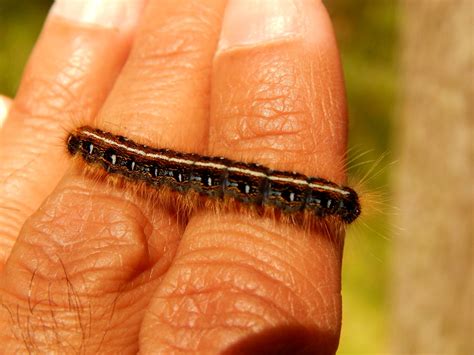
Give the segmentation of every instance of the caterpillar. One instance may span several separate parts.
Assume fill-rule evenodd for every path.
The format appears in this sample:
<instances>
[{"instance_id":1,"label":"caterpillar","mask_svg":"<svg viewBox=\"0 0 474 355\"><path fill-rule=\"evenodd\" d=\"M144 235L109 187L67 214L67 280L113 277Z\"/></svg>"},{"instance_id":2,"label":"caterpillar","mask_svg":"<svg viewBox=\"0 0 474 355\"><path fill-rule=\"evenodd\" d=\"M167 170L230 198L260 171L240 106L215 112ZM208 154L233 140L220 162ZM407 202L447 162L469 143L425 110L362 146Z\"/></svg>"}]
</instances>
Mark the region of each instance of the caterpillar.
<instances>
[{"instance_id":1,"label":"caterpillar","mask_svg":"<svg viewBox=\"0 0 474 355\"><path fill-rule=\"evenodd\" d=\"M358 195L352 188L339 185L319 177L311 177L295 172L275 170L255 163L240 162L223 157L207 156L191 153L178 152L168 149L160 149L137 143L123 136L117 135L84 125L70 133L67 139L67 150L71 156L80 156L88 165L100 165L107 173L120 175L129 180L144 182L157 189L165 187L182 194L192 191L206 198L220 200L231 198L242 204L257 207L272 207L286 214L295 215L303 213L308 214L316 218L335 217L347 225L351 223L362 213Z\"/></svg>"}]
</instances>

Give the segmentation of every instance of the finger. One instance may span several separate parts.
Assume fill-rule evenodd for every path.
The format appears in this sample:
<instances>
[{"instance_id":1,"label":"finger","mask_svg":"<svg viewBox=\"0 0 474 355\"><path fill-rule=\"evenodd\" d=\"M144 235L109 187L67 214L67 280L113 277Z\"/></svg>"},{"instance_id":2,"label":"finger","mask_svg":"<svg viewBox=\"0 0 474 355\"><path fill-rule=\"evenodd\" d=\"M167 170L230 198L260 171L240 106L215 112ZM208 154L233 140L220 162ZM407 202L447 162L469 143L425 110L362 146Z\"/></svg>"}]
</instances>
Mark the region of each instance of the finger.
<instances>
[{"instance_id":1,"label":"finger","mask_svg":"<svg viewBox=\"0 0 474 355\"><path fill-rule=\"evenodd\" d=\"M300 228L264 218L258 218L230 212L223 217L204 212L190 220L173 264L151 303L142 332L142 344L145 350L160 346L166 350L177 349L199 352L217 352L234 343L232 349L239 352L305 351L311 353L334 353L337 347L341 315L340 281L342 245L321 232L307 233ZM344 180L342 165L345 153L347 124L343 81L336 45L329 19L321 1L253 1L231 0L225 15L219 51L215 60L212 85L210 150L212 154L264 164L274 169L293 170L312 176L322 176L340 182Z\"/></svg>"},{"instance_id":2,"label":"finger","mask_svg":"<svg viewBox=\"0 0 474 355\"><path fill-rule=\"evenodd\" d=\"M37 209L41 202L52 190L64 172L67 165L61 140L67 127L71 127L75 121L89 120L99 109L128 53L134 27L142 8L142 0L128 2L124 0L111 3L106 1L72 1L60 0L54 4L23 75L22 81L5 124L0 132L0 236L0 264L2 263L27 216Z\"/></svg>"},{"instance_id":3,"label":"finger","mask_svg":"<svg viewBox=\"0 0 474 355\"><path fill-rule=\"evenodd\" d=\"M133 49L110 95L96 120L95 126L117 134L124 135L136 141L152 146L170 148L182 151L201 152L207 148L209 109L210 74L213 56L217 45L219 31L226 1L220 0L205 1L173 0L151 1L145 10L141 26L137 32ZM174 233L179 228L175 224L170 225L167 218L163 218L164 224L154 226L164 234L171 233L177 242L182 235ZM168 216L170 211L163 207L162 212L164 216Z\"/></svg>"},{"instance_id":4,"label":"finger","mask_svg":"<svg viewBox=\"0 0 474 355\"><path fill-rule=\"evenodd\" d=\"M9 112L11 106L12 100L6 96L0 95L0 130Z\"/></svg>"},{"instance_id":5,"label":"finger","mask_svg":"<svg viewBox=\"0 0 474 355\"><path fill-rule=\"evenodd\" d=\"M207 147L210 76L212 60L216 47L224 8L225 0L198 1L178 0L164 0L149 3L145 12L142 26L139 28L134 46L126 65L97 120L97 125L115 133L124 134L136 140L156 146L188 151L201 151Z\"/></svg>"}]
</instances>

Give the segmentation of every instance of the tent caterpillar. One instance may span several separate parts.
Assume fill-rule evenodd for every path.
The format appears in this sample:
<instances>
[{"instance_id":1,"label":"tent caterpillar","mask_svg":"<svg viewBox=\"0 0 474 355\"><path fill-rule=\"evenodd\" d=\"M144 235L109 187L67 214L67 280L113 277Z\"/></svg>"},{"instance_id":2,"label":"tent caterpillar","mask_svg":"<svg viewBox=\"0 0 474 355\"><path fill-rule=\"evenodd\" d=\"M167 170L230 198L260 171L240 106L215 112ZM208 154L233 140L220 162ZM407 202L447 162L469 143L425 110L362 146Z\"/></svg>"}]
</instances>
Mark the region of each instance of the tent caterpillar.
<instances>
[{"instance_id":1,"label":"tent caterpillar","mask_svg":"<svg viewBox=\"0 0 474 355\"><path fill-rule=\"evenodd\" d=\"M192 191L207 198L221 200L229 197L245 205L273 207L287 214L309 214L317 218L334 217L346 224L353 222L360 214L360 205L357 193L349 187L341 186L319 177L309 177L295 172L279 171L258 164L240 162L222 157L205 156L191 153L184 153L166 149L159 149L136 143L129 139L94 128L85 126L71 132L67 140L67 149L72 156L79 156L89 165L99 165L109 173L118 174L132 180L146 183L156 188L167 187L172 190L183 194Z\"/></svg>"}]
</instances>

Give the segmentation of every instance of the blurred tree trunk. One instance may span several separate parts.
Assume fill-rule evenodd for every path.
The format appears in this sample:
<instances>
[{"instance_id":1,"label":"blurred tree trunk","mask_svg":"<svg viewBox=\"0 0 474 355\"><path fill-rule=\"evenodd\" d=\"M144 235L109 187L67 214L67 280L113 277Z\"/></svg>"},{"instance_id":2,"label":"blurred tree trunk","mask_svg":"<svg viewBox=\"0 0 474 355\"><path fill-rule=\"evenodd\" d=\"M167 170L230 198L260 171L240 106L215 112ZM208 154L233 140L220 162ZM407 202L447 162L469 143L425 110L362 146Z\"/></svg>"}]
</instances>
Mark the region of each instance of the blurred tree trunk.
<instances>
[{"instance_id":1,"label":"blurred tree trunk","mask_svg":"<svg viewBox=\"0 0 474 355\"><path fill-rule=\"evenodd\" d=\"M401 6L402 29L401 44L402 61L401 104L398 144L400 151L399 174L396 183L396 204L400 209L397 223L402 229L394 239L393 278L393 307L392 351L396 354L469 354L473 353L473 237L473 183L472 174L473 90L474 0L403 0Z\"/></svg>"}]
</instances>

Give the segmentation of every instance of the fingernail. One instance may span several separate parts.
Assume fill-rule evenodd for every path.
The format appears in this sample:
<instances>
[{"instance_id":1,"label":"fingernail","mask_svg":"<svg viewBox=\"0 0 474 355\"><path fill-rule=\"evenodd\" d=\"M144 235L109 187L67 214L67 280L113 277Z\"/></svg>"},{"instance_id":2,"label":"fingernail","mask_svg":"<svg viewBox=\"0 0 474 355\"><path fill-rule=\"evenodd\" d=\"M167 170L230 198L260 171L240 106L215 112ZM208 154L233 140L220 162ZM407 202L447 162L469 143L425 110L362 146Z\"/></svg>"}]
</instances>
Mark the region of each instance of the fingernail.
<instances>
[{"instance_id":1,"label":"fingernail","mask_svg":"<svg viewBox=\"0 0 474 355\"><path fill-rule=\"evenodd\" d=\"M230 0L226 9L218 49L223 50L240 46L250 46L264 42L293 37L304 37L304 41L311 41L316 39L318 25L319 13L324 11L322 3L318 0Z\"/></svg>"},{"instance_id":2,"label":"fingernail","mask_svg":"<svg viewBox=\"0 0 474 355\"><path fill-rule=\"evenodd\" d=\"M128 28L132 27L136 24L144 6L146 0L56 0L53 5L50 11L50 15L58 16L68 20L84 24L96 25L108 28Z\"/></svg>"}]
</instances>

